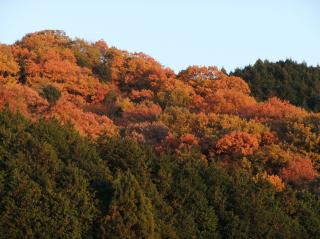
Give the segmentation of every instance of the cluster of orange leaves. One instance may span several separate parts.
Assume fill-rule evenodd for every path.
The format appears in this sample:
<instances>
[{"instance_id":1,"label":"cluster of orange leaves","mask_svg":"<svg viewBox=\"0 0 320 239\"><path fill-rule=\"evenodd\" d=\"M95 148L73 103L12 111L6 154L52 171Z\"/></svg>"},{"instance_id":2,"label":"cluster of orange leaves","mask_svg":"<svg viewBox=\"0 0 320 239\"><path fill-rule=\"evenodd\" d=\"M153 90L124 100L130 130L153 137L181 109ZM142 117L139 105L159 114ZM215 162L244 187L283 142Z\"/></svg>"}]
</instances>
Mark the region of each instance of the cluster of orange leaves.
<instances>
[{"instance_id":1,"label":"cluster of orange leaves","mask_svg":"<svg viewBox=\"0 0 320 239\"><path fill-rule=\"evenodd\" d=\"M146 105L144 104L139 104L132 108L130 108L124 111L122 116L126 123L127 122L136 122L151 121L155 121L161 113L161 108L159 105L155 104Z\"/></svg>"},{"instance_id":2,"label":"cluster of orange leaves","mask_svg":"<svg viewBox=\"0 0 320 239\"><path fill-rule=\"evenodd\" d=\"M243 116L250 118L256 118L260 120L261 121L266 121L283 119L290 118L303 117L309 115L306 111L301 108L291 105L289 102L280 100L279 98L273 97L271 98L270 98L265 102L258 103L253 105L249 106L245 112L243 112Z\"/></svg>"},{"instance_id":3,"label":"cluster of orange leaves","mask_svg":"<svg viewBox=\"0 0 320 239\"><path fill-rule=\"evenodd\" d=\"M18 84L14 84L6 85L0 84L0 108L4 107L7 104L12 111L18 111L27 117L31 119L36 119L40 115L45 114L48 106L48 102L44 99L34 90L28 87Z\"/></svg>"},{"instance_id":4,"label":"cluster of orange leaves","mask_svg":"<svg viewBox=\"0 0 320 239\"><path fill-rule=\"evenodd\" d=\"M264 180L268 181L269 183L273 185L277 192L280 192L284 190L285 188L285 184L281 178L277 175L271 174L273 175L269 175L265 172L261 172L263 173L258 173L254 178L255 181Z\"/></svg>"},{"instance_id":5,"label":"cluster of orange leaves","mask_svg":"<svg viewBox=\"0 0 320 239\"><path fill-rule=\"evenodd\" d=\"M0 82L2 78L3 79L4 79L4 75L15 75L18 73L19 69L19 67L13 56L11 47L3 44L0 44L0 77L1 75Z\"/></svg>"},{"instance_id":6,"label":"cluster of orange leaves","mask_svg":"<svg viewBox=\"0 0 320 239\"><path fill-rule=\"evenodd\" d=\"M285 186L285 185L281 178L277 175L268 175L266 179L275 187L278 192L280 192L284 190Z\"/></svg>"},{"instance_id":7,"label":"cluster of orange leaves","mask_svg":"<svg viewBox=\"0 0 320 239\"><path fill-rule=\"evenodd\" d=\"M311 161L307 159L302 158L298 157L300 158L295 158L288 162L288 163L287 167L283 168L281 172L281 176L284 180L296 185L300 185L315 178L317 175L317 173L313 166Z\"/></svg>"},{"instance_id":8,"label":"cluster of orange leaves","mask_svg":"<svg viewBox=\"0 0 320 239\"><path fill-rule=\"evenodd\" d=\"M98 79L93 75L90 69L78 66L73 50L65 46L69 44L70 40L62 31L44 31L38 33L26 35L23 39L13 46L0 46L0 71L10 75L16 75L14 81L8 83L2 82L0 88L0 107L6 104L13 110L18 110L28 117L34 119L44 116L47 119L56 118L62 123L72 123L77 130L82 134L90 135L95 137L102 133L113 135L117 134L117 128L110 119L104 115L99 115L83 111L90 102L94 103L102 101L109 87L100 83ZM49 84L54 86L61 92L63 96L53 107L49 107L48 101L40 96L42 88ZM25 86L19 83L19 70L24 72L25 82ZM106 47L102 41L96 42L96 47L102 52ZM20 69L17 63L21 64Z\"/></svg>"},{"instance_id":9,"label":"cluster of orange leaves","mask_svg":"<svg viewBox=\"0 0 320 239\"><path fill-rule=\"evenodd\" d=\"M259 142L257 138L255 136L245 132L238 131L234 131L228 134L227 134L221 138L216 142L216 151L218 154L243 155L248 155L252 154L255 150L257 150L259 146Z\"/></svg>"},{"instance_id":10,"label":"cluster of orange leaves","mask_svg":"<svg viewBox=\"0 0 320 239\"><path fill-rule=\"evenodd\" d=\"M130 97L133 101L137 101L150 100L152 99L154 95L153 91L145 89L141 90L132 90L131 93Z\"/></svg>"},{"instance_id":11,"label":"cluster of orange leaves","mask_svg":"<svg viewBox=\"0 0 320 239\"><path fill-rule=\"evenodd\" d=\"M74 126L81 134L90 135L93 137L96 137L103 133L104 133L110 136L117 134L117 130L112 121L106 116L100 116L89 112L85 112L69 101L63 97L52 108L46 118L55 118L59 120L62 124L70 123L74 125Z\"/></svg>"}]
</instances>

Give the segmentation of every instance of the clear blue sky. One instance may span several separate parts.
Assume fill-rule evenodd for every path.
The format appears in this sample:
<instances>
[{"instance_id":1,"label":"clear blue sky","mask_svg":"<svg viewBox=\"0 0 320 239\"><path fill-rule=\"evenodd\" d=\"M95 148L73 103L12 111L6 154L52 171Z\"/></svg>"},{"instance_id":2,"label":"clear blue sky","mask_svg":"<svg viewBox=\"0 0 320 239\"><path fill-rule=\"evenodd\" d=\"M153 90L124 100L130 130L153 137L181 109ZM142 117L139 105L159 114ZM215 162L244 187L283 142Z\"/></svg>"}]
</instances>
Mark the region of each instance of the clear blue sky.
<instances>
[{"instance_id":1,"label":"clear blue sky","mask_svg":"<svg viewBox=\"0 0 320 239\"><path fill-rule=\"evenodd\" d=\"M114 46L131 51L142 51L154 57L164 65L178 71L190 65L215 65L219 67L224 67L228 70L254 63L257 58L275 60L291 58L299 62L304 61L311 65L320 64L320 0L229 0L163 0L159 1L147 0L121 0L107 1L89 0L85 1L77 0L0 0L0 43L13 43L27 33L45 29L58 29L65 30L70 37L78 37L93 41L103 38L110 46Z\"/></svg>"}]
</instances>

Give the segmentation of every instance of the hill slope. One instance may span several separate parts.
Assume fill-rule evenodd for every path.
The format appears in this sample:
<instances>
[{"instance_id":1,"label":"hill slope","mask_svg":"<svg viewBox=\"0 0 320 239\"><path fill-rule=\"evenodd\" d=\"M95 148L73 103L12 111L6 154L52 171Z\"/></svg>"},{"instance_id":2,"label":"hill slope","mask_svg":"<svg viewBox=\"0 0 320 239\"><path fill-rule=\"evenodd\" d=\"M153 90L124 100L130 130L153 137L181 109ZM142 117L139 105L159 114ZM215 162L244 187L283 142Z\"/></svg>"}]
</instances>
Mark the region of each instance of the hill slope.
<instances>
[{"instance_id":1,"label":"hill slope","mask_svg":"<svg viewBox=\"0 0 320 239\"><path fill-rule=\"evenodd\" d=\"M29 34L13 45L0 45L0 229L2 238L42 237L51 238L213 238L225 237L258 238L264 237L279 238L315 238L320 232L319 190L320 150L320 114L310 112L274 97L259 102L252 96L249 85L239 77L227 75L215 67L191 66L177 74L143 53L130 53L107 45L103 40L92 43L79 39L71 39L62 32L47 30Z\"/></svg>"}]
</instances>

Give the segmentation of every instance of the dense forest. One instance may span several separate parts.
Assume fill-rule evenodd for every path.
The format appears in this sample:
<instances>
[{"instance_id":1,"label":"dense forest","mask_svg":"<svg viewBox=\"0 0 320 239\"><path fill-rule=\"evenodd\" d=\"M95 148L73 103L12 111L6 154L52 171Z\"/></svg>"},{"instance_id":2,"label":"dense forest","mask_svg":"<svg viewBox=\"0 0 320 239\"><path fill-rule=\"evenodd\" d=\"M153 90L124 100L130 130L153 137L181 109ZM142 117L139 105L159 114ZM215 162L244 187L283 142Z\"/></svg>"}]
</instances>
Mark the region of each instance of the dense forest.
<instances>
[{"instance_id":1,"label":"dense forest","mask_svg":"<svg viewBox=\"0 0 320 239\"><path fill-rule=\"evenodd\" d=\"M252 95L258 100L266 100L270 97L275 96L288 101L293 104L313 111L320 112L320 66L315 67L306 65L306 63L302 63L300 64L292 60L280 61L273 63L266 60L265 61L257 60L253 66L248 66L242 69L237 69L233 72L231 74L242 78L249 84Z\"/></svg>"},{"instance_id":2,"label":"dense forest","mask_svg":"<svg viewBox=\"0 0 320 239\"><path fill-rule=\"evenodd\" d=\"M82 39L71 39L62 31L45 30L27 35L12 45L0 44L0 238L246 238L317 238L320 234L320 114L308 110L317 110L316 104L310 104L296 93L292 93L295 98L290 98L291 92L298 89L297 84L306 85L307 91L298 91L308 99L310 86L316 85L318 70L294 63L286 60L282 71L295 76L283 81L286 89L278 93L274 88L277 77L271 66L278 63L258 62L253 66L229 75L216 67L191 66L177 74L144 53L132 53L109 46L104 40L89 42ZM289 101L304 107L293 106ZM254 70L259 65L261 72ZM303 74L311 74L308 79Z\"/></svg>"}]
</instances>

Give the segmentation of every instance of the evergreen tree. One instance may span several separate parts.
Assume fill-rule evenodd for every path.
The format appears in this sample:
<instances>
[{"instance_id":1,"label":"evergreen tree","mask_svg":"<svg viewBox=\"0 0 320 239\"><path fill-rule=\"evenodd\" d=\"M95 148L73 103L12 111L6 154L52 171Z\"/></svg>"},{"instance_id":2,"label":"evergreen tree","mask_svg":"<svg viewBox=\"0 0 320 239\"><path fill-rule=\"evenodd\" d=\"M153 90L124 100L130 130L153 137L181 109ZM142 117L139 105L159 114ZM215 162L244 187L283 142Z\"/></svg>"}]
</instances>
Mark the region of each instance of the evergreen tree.
<instances>
[{"instance_id":1,"label":"evergreen tree","mask_svg":"<svg viewBox=\"0 0 320 239\"><path fill-rule=\"evenodd\" d=\"M151 202L145 195L134 176L128 171L118 175L114 182L114 194L110 206L109 213L105 218L101 226L101 236L107 238L121 238L125 239L134 238L155 238L155 227Z\"/></svg>"}]
</instances>

